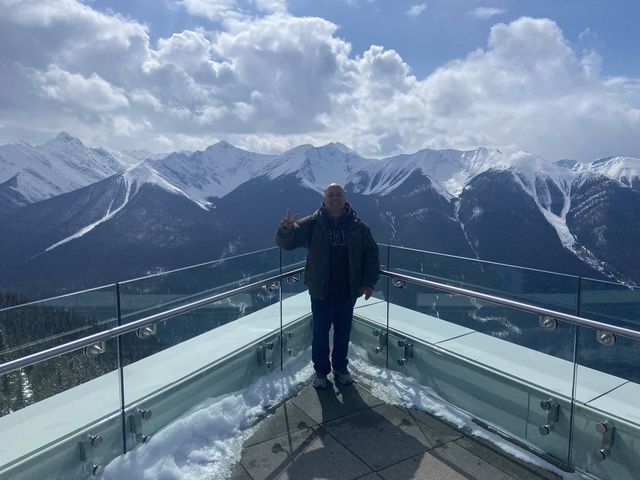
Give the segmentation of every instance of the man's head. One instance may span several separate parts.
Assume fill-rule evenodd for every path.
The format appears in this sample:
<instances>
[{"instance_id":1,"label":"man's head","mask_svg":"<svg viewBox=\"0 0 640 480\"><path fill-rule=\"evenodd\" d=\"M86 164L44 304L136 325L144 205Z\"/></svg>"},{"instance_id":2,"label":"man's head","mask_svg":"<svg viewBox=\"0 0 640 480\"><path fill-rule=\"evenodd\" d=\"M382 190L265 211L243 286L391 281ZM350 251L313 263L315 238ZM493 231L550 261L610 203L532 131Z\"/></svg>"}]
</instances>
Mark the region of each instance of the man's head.
<instances>
[{"instance_id":1,"label":"man's head","mask_svg":"<svg viewBox=\"0 0 640 480\"><path fill-rule=\"evenodd\" d=\"M332 217L337 218L341 216L346 200L346 195L344 189L338 184L332 183L327 186L324 192L323 201L323 205Z\"/></svg>"}]
</instances>

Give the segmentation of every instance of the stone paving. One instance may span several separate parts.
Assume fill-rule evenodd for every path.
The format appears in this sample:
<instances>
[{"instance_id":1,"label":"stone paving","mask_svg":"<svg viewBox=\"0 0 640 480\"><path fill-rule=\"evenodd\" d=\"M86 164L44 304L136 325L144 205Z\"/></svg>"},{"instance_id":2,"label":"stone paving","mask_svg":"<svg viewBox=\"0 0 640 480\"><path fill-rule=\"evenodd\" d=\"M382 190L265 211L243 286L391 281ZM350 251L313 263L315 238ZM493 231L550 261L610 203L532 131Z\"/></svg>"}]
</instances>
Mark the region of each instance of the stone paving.
<instances>
[{"instance_id":1,"label":"stone paving","mask_svg":"<svg viewBox=\"0 0 640 480\"><path fill-rule=\"evenodd\" d=\"M241 461L235 469L231 480L426 480L457 480L462 479L485 480L559 480L557 475L508 457L488 446L482 444L426 413L385 404L361 385L344 386L331 382L326 390L317 391L310 386L305 387L299 394L278 407L260 423L256 432L244 443Z\"/></svg>"}]
</instances>

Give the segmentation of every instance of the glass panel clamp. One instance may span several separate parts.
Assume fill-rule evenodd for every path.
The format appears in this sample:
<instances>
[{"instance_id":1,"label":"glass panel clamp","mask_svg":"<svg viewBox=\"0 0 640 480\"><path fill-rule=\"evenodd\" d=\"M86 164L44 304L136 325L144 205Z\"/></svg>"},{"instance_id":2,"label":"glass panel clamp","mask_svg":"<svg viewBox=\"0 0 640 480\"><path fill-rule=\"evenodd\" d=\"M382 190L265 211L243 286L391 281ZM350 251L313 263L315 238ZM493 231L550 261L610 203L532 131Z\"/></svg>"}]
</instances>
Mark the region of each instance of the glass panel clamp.
<instances>
[{"instance_id":1,"label":"glass panel clamp","mask_svg":"<svg viewBox=\"0 0 640 480\"><path fill-rule=\"evenodd\" d=\"M94 357L98 355L102 354L106 352L106 343L107 342L104 341L89 345L83 348L83 354L87 357Z\"/></svg>"},{"instance_id":2,"label":"glass panel clamp","mask_svg":"<svg viewBox=\"0 0 640 480\"><path fill-rule=\"evenodd\" d=\"M387 344L387 340L388 336L386 332L385 331L377 330L373 330L372 335L378 337L378 346L375 347L374 350L375 353L379 353L383 351Z\"/></svg>"},{"instance_id":3,"label":"glass panel clamp","mask_svg":"<svg viewBox=\"0 0 640 480\"><path fill-rule=\"evenodd\" d=\"M596 334L596 338L598 342L604 346L609 347L614 346L617 340L615 334L613 333L601 330L598 330Z\"/></svg>"},{"instance_id":4,"label":"glass panel clamp","mask_svg":"<svg viewBox=\"0 0 640 480\"><path fill-rule=\"evenodd\" d=\"M552 399L548 399L540 401L540 408L545 411L547 411L547 418L546 423L538 428L540 435L544 436L549 435L559 421L559 417L560 405Z\"/></svg>"},{"instance_id":5,"label":"glass panel clamp","mask_svg":"<svg viewBox=\"0 0 640 480\"><path fill-rule=\"evenodd\" d=\"M262 344L257 347L257 359L258 365L263 365L270 369L273 365L273 362L267 360L267 351L274 349L274 341L268 342L262 342Z\"/></svg>"},{"instance_id":6,"label":"glass panel clamp","mask_svg":"<svg viewBox=\"0 0 640 480\"><path fill-rule=\"evenodd\" d=\"M402 358L398 359L398 365L402 366L406 364L413 356L413 344L409 343L407 339L399 339L397 342L398 347L402 347Z\"/></svg>"},{"instance_id":7,"label":"glass panel clamp","mask_svg":"<svg viewBox=\"0 0 640 480\"><path fill-rule=\"evenodd\" d=\"M148 409L138 408L134 414L129 416L131 428L131 432L135 437L137 442L145 444L151 440L151 435L147 435L142 433L142 427L143 421L149 420L152 415L152 410Z\"/></svg>"},{"instance_id":8,"label":"glass panel clamp","mask_svg":"<svg viewBox=\"0 0 640 480\"><path fill-rule=\"evenodd\" d=\"M277 291L280 287L280 282L278 281L273 281L273 282L266 283L264 287L267 292L272 292Z\"/></svg>"},{"instance_id":9,"label":"glass panel clamp","mask_svg":"<svg viewBox=\"0 0 640 480\"><path fill-rule=\"evenodd\" d=\"M601 448L597 450L592 453L592 458L596 461L600 462L605 461L610 452L612 446L614 437L615 427L610 425L605 421L601 422L596 422L595 428L598 433L602 435L602 441Z\"/></svg>"},{"instance_id":10,"label":"glass panel clamp","mask_svg":"<svg viewBox=\"0 0 640 480\"><path fill-rule=\"evenodd\" d=\"M540 327L546 330L552 331L557 329L558 325L558 323L557 319L547 315L540 315L539 318L539 323Z\"/></svg>"},{"instance_id":11,"label":"glass panel clamp","mask_svg":"<svg viewBox=\"0 0 640 480\"><path fill-rule=\"evenodd\" d=\"M392 282L393 286L397 288L402 289L406 287L407 283L405 280L397 279L393 279Z\"/></svg>"},{"instance_id":12,"label":"glass panel clamp","mask_svg":"<svg viewBox=\"0 0 640 480\"><path fill-rule=\"evenodd\" d=\"M103 437L99 435L89 434L84 439L79 442L80 458L84 465L84 469L89 472L93 476L99 476L103 474L105 467L102 465L94 463L94 449L100 447L103 442Z\"/></svg>"}]
</instances>

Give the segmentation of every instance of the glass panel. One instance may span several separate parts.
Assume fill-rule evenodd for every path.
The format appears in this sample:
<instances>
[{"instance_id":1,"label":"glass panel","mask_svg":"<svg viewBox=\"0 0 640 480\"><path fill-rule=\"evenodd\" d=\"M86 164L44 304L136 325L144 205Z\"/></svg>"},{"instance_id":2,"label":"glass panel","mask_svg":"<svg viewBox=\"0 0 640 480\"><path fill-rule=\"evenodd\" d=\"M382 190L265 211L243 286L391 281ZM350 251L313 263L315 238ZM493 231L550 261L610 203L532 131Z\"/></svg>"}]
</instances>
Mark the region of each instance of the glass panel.
<instances>
[{"instance_id":1,"label":"glass panel","mask_svg":"<svg viewBox=\"0 0 640 480\"><path fill-rule=\"evenodd\" d=\"M104 330L117 326L117 310L115 285L95 289L0 310L0 363L16 359ZM0 413L4 414L11 410L18 410L34 402L39 398L46 398L48 390L41 392L40 388L45 388L40 379L30 378L41 370L35 367L26 369L20 373L21 380L17 383L5 380L0 387ZM88 379L81 376L86 372L82 370L76 372L78 382L82 383ZM13 385L11 392L5 389L9 384ZM17 385L25 384L24 390ZM9 374L14 378L17 374Z\"/></svg>"},{"instance_id":2,"label":"glass panel","mask_svg":"<svg viewBox=\"0 0 640 480\"><path fill-rule=\"evenodd\" d=\"M603 479L629 480L636 477L640 467L640 460L637 454L640 449L640 409L637 400L640 395L640 341L618 336L614 345L608 346L598 341L598 334L595 329L580 327L578 339L576 385L576 410L574 418L575 443L573 449L573 461L577 467ZM619 284L583 279L581 285L580 316L590 319L635 330L640 330L640 289ZM604 433L597 430L598 423L607 423L608 431ZM612 444L608 447L607 435L611 435Z\"/></svg>"},{"instance_id":3,"label":"glass panel","mask_svg":"<svg viewBox=\"0 0 640 480\"><path fill-rule=\"evenodd\" d=\"M133 332L121 338L124 367L124 392L127 423L127 450L133 448L151 434L193 408L205 404L213 398L239 390L257 378L280 366L278 342L280 330L279 289L258 288L249 292L239 294L188 313L158 323L155 332ZM153 412L151 419L140 419L140 409ZM255 352L265 344L264 350Z\"/></svg>"},{"instance_id":4,"label":"glass panel","mask_svg":"<svg viewBox=\"0 0 640 480\"><path fill-rule=\"evenodd\" d=\"M2 391L0 426L3 440L0 444L0 471L7 467L8 478L47 478L51 472L57 472L60 478L85 479L91 474L80 458L79 443L87 439L89 434L100 435L105 439L99 449L91 449L89 461L103 465L123 452L119 380L117 368L117 342L113 340L106 343L106 353L90 357L85 356L82 351L73 352L23 369L0 376L0 387Z\"/></svg>"},{"instance_id":5,"label":"glass panel","mask_svg":"<svg viewBox=\"0 0 640 480\"><path fill-rule=\"evenodd\" d=\"M577 295L579 284L579 278L573 276L466 258L396 247L390 247L389 261L394 271L438 282L461 287L567 313L577 314Z\"/></svg>"},{"instance_id":6,"label":"glass panel","mask_svg":"<svg viewBox=\"0 0 640 480\"><path fill-rule=\"evenodd\" d=\"M284 272L292 270L300 267L304 267L306 262L307 254L307 249L303 248L292 250L281 250L282 271Z\"/></svg>"},{"instance_id":7,"label":"glass panel","mask_svg":"<svg viewBox=\"0 0 640 480\"><path fill-rule=\"evenodd\" d=\"M219 293L226 291L279 274L279 248L269 249L207 263L120 283L120 299L123 322L126 323Z\"/></svg>"},{"instance_id":8,"label":"glass panel","mask_svg":"<svg viewBox=\"0 0 640 480\"><path fill-rule=\"evenodd\" d=\"M433 389L440 397L485 422L566 463L569 457L570 422L574 367L573 363L576 328L571 324L560 322L555 330L540 328L538 315L463 296L408 283L389 287L389 366L414 377ZM576 305L577 299L575 279L571 277L552 278L552 273L525 270L519 273L517 268L453 258L453 263L437 255L392 248L390 258L391 271L396 271L399 263L403 271L417 272L426 277L445 275L447 281L463 279L465 288L476 288L481 284L494 295L543 299L545 304ZM552 418L541 406L542 400L549 400L558 418ZM548 431L540 433L539 428L549 424ZM552 291L546 294L547 285L551 285ZM499 290L504 284L506 292ZM574 295L570 295L572 283Z\"/></svg>"},{"instance_id":9,"label":"glass panel","mask_svg":"<svg viewBox=\"0 0 640 480\"><path fill-rule=\"evenodd\" d=\"M306 358L311 359L310 351L312 335L312 327L310 298L304 280L303 274L296 275L284 278L282 282L282 315L283 329L282 346L283 364L285 365L297 358ZM292 251L282 251L283 270L286 271L300 264L295 261L300 258L302 252L306 258L306 249L299 249ZM304 261L300 266L304 265Z\"/></svg>"}]
</instances>

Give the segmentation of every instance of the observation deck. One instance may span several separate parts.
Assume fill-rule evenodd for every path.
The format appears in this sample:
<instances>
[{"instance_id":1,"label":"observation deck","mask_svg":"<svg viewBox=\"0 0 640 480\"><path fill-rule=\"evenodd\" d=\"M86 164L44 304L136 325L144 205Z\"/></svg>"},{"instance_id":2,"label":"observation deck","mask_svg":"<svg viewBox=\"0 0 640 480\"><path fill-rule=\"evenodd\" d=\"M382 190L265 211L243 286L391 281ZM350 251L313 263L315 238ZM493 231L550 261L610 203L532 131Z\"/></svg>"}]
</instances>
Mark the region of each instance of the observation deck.
<instances>
[{"instance_id":1,"label":"observation deck","mask_svg":"<svg viewBox=\"0 0 640 480\"><path fill-rule=\"evenodd\" d=\"M311 322L310 306L303 282L304 253L271 249L0 310L0 479L173 478L297 479L328 478L342 479L559 478L637 479L640 471L639 343L640 295L637 288L577 277L390 246L380 246L382 277L372 300L356 302L349 367L359 383L316 391L309 387Z\"/></svg>"}]
</instances>

